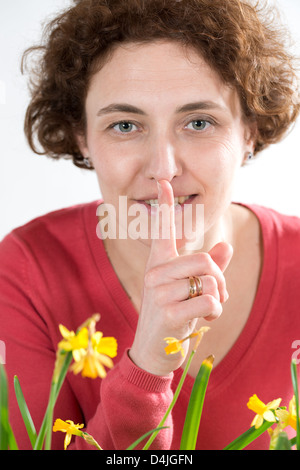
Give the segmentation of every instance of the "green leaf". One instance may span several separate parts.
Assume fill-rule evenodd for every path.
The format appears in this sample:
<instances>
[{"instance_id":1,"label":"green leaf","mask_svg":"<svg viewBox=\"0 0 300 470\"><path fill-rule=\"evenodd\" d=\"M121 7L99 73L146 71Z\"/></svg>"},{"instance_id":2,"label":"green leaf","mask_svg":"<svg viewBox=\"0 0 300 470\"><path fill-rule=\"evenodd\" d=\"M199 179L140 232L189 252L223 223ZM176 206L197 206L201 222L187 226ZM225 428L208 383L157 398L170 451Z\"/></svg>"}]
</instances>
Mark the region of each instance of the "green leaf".
<instances>
[{"instance_id":1,"label":"green leaf","mask_svg":"<svg viewBox=\"0 0 300 470\"><path fill-rule=\"evenodd\" d=\"M17 441L16 443L15 437L10 425L9 426L9 449L12 450L18 450Z\"/></svg>"},{"instance_id":2,"label":"green leaf","mask_svg":"<svg viewBox=\"0 0 300 470\"><path fill-rule=\"evenodd\" d=\"M288 437L287 433L283 432L281 432L278 436L278 437L274 450L291 450L291 444Z\"/></svg>"},{"instance_id":3,"label":"green leaf","mask_svg":"<svg viewBox=\"0 0 300 470\"><path fill-rule=\"evenodd\" d=\"M184 426L181 439L180 450L195 450L203 406L205 395L213 363L213 356L211 356L203 361L196 378L194 384L190 398L185 420Z\"/></svg>"},{"instance_id":4,"label":"green leaf","mask_svg":"<svg viewBox=\"0 0 300 470\"><path fill-rule=\"evenodd\" d=\"M255 440L269 428L273 425L274 425L274 422L264 421L262 425L257 429L256 430L254 426L248 430L233 441L222 450L241 450L243 449Z\"/></svg>"},{"instance_id":5,"label":"green leaf","mask_svg":"<svg viewBox=\"0 0 300 470\"><path fill-rule=\"evenodd\" d=\"M176 402L179 395L185 379L189 369L191 363L195 353L195 350L192 350L185 367L182 375L176 389L174 393L173 399L164 416L158 426L160 428L163 426L168 416L172 410ZM157 435L159 431L153 432L150 438L145 445L143 449L144 450L148 450L151 444Z\"/></svg>"},{"instance_id":6,"label":"green leaf","mask_svg":"<svg viewBox=\"0 0 300 470\"><path fill-rule=\"evenodd\" d=\"M69 367L72 360L72 352L68 352L66 355L65 360L61 368L58 379L54 383L52 380L50 391L49 399L48 404L43 420L40 430L35 443L34 450L42 450L46 436L46 442L45 449L50 450L51 446L51 442L53 419L53 411L60 391L62 386Z\"/></svg>"},{"instance_id":7,"label":"green leaf","mask_svg":"<svg viewBox=\"0 0 300 470\"><path fill-rule=\"evenodd\" d=\"M5 370L2 364L0 364L0 450L7 450L9 449L14 450L18 449L14 434L12 430L9 422L8 399L8 391L7 378Z\"/></svg>"},{"instance_id":8,"label":"green leaf","mask_svg":"<svg viewBox=\"0 0 300 470\"><path fill-rule=\"evenodd\" d=\"M0 364L0 450L8 450L9 446L9 431L8 410L8 395L7 378L6 373L2 364Z\"/></svg>"},{"instance_id":9,"label":"green leaf","mask_svg":"<svg viewBox=\"0 0 300 470\"><path fill-rule=\"evenodd\" d=\"M167 426L163 426L159 427L149 431L143 435L139 438L126 449L127 450L132 450L141 442L147 437L152 434L158 432L163 429L167 429L169 427Z\"/></svg>"},{"instance_id":10,"label":"green leaf","mask_svg":"<svg viewBox=\"0 0 300 470\"><path fill-rule=\"evenodd\" d=\"M20 411L30 440L32 447L34 447L36 441L37 435L35 427L32 419L27 405L23 394L19 380L17 376L15 376L14 379L14 383L15 393Z\"/></svg>"},{"instance_id":11,"label":"green leaf","mask_svg":"<svg viewBox=\"0 0 300 470\"><path fill-rule=\"evenodd\" d=\"M297 365L295 360L292 360L291 367L291 372L293 388L295 397L296 411L296 446L297 450L300 450L300 430L299 409L299 399L298 382L297 369Z\"/></svg>"}]
</instances>

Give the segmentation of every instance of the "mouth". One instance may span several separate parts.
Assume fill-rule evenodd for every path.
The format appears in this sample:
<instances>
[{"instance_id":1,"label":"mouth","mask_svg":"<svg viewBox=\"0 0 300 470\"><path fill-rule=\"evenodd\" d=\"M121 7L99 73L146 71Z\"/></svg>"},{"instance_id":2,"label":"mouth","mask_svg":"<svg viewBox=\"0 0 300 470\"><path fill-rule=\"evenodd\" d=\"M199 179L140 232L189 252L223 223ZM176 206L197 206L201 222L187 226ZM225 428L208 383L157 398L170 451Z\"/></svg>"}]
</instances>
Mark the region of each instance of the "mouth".
<instances>
[{"instance_id":1,"label":"mouth","mask_svg":"<svg viewBox=\"0 0 300 470\"><path fill-rule=\"evenodd\" d=\"M188 195L190 196L186 196L174 197L174 204L176 205L180 204L181 205L185 203L187 201L195 195ZM150 199L142 201L147 204L152 206L153 205L158 205L158 199Z\"/></svg>"},{"instance_id":2,"label":"mouth","mask_svg":"<svg viewBox=\"0 0 300 470\"><path fill-rule=\"evenodd\" d=\"M174 197L174 200L175 210L183 210L185 204L191 204L193 201L197 196L196 194L191 194L193 195ZM153 210L157 208L158 206L158 199L146 199L144 200L139 200L138 202L145 205L149 210Z\"/></svg>"}]
</instances>

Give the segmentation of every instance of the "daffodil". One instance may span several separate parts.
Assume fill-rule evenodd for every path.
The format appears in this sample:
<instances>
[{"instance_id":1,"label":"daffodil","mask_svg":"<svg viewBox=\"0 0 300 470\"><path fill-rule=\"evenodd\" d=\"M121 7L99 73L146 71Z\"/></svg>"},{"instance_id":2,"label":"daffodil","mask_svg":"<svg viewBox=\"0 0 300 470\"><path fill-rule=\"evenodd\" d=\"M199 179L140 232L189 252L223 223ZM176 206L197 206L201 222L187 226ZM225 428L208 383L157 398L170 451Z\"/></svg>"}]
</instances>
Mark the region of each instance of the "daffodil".
<instances>
[{"instance_id":1,"label":"daffodil","mask_svg":"<svg viewBox=\"0 0 300 470\"><path fill-rule=\"evenodd\" d=\"M66 450L71 441L72 435L75 435L81 437L89 444L95 446L98 450L102 450L102 449L95 439L91 435L86 432L79 430L84 427L84 424L79 424L75 425L73 421L69 420L64 421L60 419L56 419L53 428L53 432L61 431L66 433L64 444L64 450Z\"/></svg>"},{"instance_id":2,"label":"daffodil","mask_svg":"<svg viewBox=\"0 0 300 470\"><path fill-rule=\"evenodd\" d=\"M77 334L73 331L69 331L65 326L59 324L59 329L61 334L64 339L59 342L58 347L59 351L72 351L73 357L75 361L80 358L80 350L84 350L88 347L89 333L86 327L80 329Z\"/></svg>"},{"instance_id":3,"label":"daffodil","mask_svg":"<svg viewBox=\"0 0 300 470\"><path fill-rule=\"evenodd\" d=\"M289 403L289 408L288 410L284 409L277 409L275 413L279 420L279 422L281 429L283 429L288 426L290 426L295 430L297 430L297 426L296 405L295 396L293 396Z\"/></svg>"},{"instance_id":4,"label":"daffodil","mask_svg":"<svg viewBox=\"0 0 300 470\"><path fill-rule=\"evenodd\" d=\"M198 330L192 333L186 337L181 340L176 339L178 338L172 337L168 337L164 338L164 341L166 341L168 345L165 349L167 355L172 354L176 354L177 352L181 352L181 353L184 358L185 352L182 346L182 343L187 340L192 338L197 337L196 345L195 345L194 349L197 349L198 345L202 338L204 333L208 331L211 328L207 327L203 327Z\"/></svg>"},{"instance_id":5,"label":"daffodil","mask_svg":"<svg viewBox=\"0 0 300 470\"><path fill-rule=\"evenodd\" d=\"M113 361L110 359L115 357L117 353L117 342L115 338L111 337L103 337L102 332L96 332L91 335L88 347L85 351L81 349L73 365L71 366L71 370L76 374L81 373L82 377L96 378L98 377L105 378L107 374L105 368L113 368Z\"/></svg>"},{"instance_id":6,"label":"daffodil","mask_svg":"<svg viewBox=\"0 0 300 470\"><path fill-rule=\"evenodd\" d=\"M167 337L163 340L167 342L168 346L165 347L165 350L167 355L171 354L175 354L180 351L183 357L184 357L185 354L182 344L184 340L179 340L174 337Z\"/></svg>"},{"instance_id":7,"label":"daffodil","mask_svg":"<svg viewBox=\"0 0 300 470\"><path fill-rule=\"evenodd\" d=\"M113 367L113 361L107 356L99 353L92 348L87 351L81 352L81 358L72 364L71 369L75 375L81 372L82 377L96 378L98 377L105 378L107 374L105 369L105 365L108 369Z\"/></svg>"},{"instance_id":8,"label":"daffodil","mask_svg":"<svg viewBox=\"0 0 300 470\"><path fill-rule=\"evenodd\" d=\"M252 421L251 426L255 426L255 429L258 429L262 425L264 420L271 422L276 422L276 418L272 410L276 410L279 406L281 402L281 398L277 399L265 404L258 398L255 393L249 400L247 404L248 408L256 413L256 415Z\"/></svg>"},{"instance_id":9,"label":"daffodil","mask_svg":"<svg viewBox=\"0 0 300 470\"><path fill-rule=\"evenodd\" d=\"M60 432L65 432L66 434L64 441L64 450L66 450L71 441L72 435L76 435L82 437L83 433L80 429L84 428L84 424L74 424L74 422L70 420L64 421L60 419L56 419L56 420L53 427L53 432L62 431Z\"/></svg>"},{"instance_id":10,"label":"daffodil","mask_svg":"<svg viewBox=\"0 0 300 470\"><path fill-rule=\"evenodd\" d=\"M91 340L92 346L94 350L103 355L106 355L110 357L110 358L114 358L117 354L117 342L115 338L113 337L103 337L103 333L101 332L96 332L92 335Z\"/></svg>"},{"instance_id":11,"label":"daffodil","mask_svg":"<svg viewBox=\"0 0 300 470\"><path fill-rule=\"evenodd\" d=\"M58 345L58 353L63 354L72 351L72 355L75 362L72 364L71 369L77 375L80 371L83 377L87 377L94 378L98 377L105 378L107 374L105 368L112 368L113 364L112 360L117 354L117 340L113 337L103 337L103 333L96 330L96 322L100 319L100 314L95 314L90 318L79 328L77 332L69 331L64 325L58 325L63 338ZM59 365L61 361L59 354L56 362Z\"/></svg>"}]
</instances>

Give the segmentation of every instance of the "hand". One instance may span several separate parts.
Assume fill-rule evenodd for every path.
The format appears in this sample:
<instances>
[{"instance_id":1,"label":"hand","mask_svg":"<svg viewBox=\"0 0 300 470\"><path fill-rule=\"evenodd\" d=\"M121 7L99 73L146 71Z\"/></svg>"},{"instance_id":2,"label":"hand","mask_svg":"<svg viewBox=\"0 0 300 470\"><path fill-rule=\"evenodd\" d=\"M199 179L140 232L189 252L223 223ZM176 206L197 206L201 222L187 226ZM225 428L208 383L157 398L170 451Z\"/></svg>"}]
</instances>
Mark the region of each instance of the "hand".
<instances>
[{"instance_id":1,"label":"hand","mask_svg":"<svg viewBox=\"0 0 300 470\"><path fill-rule=\"evenodd\" d=\"M158 183L158 203L170 205L170 235L169 239L157 238L152 240L150 253L145 272L142 305L134 341L129 354L134 363L139 367L155 375L166 375L181 366L184 360L181 354L167 355L164 349L166 345L164 337L174 337L182 339L190 335L193 331L199 318L204 318L210 321L219 317L222 312L222 303L226 301L228 297L225 280L223 273L229 263L232 256L232 247L226 243L217 243L209 253L202 252L179 256L176 247L175 218L173 189L168 181L163 180ZM201 276L203 294L188 300L189 290L189 276ZM182 346L187 350L189 341L185 341ZM161 228L161 218L157 218L157 222Z\"/></svg>"}]
</instances>

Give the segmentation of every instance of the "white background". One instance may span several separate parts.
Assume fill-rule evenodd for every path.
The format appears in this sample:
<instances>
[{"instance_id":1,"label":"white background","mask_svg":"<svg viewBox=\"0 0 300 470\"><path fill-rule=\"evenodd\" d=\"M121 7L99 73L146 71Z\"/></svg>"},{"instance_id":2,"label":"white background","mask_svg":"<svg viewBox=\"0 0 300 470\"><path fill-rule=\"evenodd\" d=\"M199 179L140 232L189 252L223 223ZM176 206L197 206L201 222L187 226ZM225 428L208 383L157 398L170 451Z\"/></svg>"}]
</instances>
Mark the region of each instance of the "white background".
<instances>
[{"instance_id":1,"label":"white background","mask_svg":"<svg viewBox=\"0 0 300 470\"><path fill-rule=\"evenodd\" d=\"M101 196L95 173L76 168L70 161L55 161L43 156L37 156L29 148L23 135L23 118L29 98L26 77L21 75L20 66L22 52L28 47L39 42L43 23L70 4L70 0L0 0L0 240L12 229L44 213L67 206L96 199ZM234 200L245 202L262 204L288 214L300 215L300 121L285 140L279 144L272 146L260 155L259 159L246 168L242 168L235 189ZM300 56L300 0L271 0L280 7L284 21L289 27L296 44L296 51Z\"/></svg>"}]
</instances>

